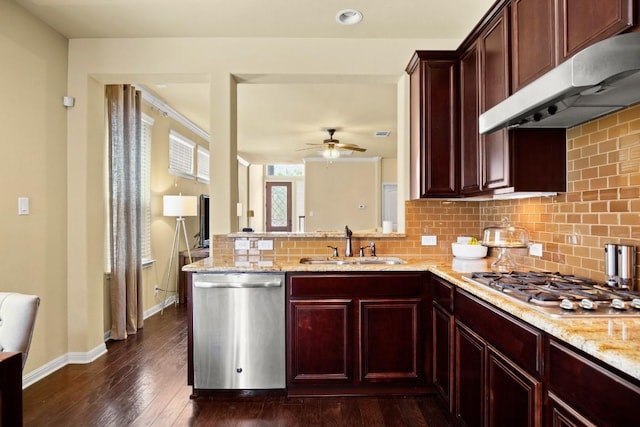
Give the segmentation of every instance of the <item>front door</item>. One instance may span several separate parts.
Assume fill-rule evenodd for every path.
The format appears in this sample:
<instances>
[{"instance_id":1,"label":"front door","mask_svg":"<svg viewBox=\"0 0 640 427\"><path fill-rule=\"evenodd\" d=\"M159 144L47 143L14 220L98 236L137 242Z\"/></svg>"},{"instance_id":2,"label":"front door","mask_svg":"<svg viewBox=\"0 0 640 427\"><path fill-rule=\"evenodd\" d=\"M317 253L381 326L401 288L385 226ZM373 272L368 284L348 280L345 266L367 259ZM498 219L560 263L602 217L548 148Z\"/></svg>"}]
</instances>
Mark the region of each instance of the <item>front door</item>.
<instances>
[{"instance_id":1,"label":"front door","mask_svg":"<svg viewBox=\"0 0 640 427\"><path fill-rule=\"evenodd\" d=\"M292 186L291 182L266 182L266 232L292 232L292 222L291 218L292 214Z\"/></svg>"}]
</instances>

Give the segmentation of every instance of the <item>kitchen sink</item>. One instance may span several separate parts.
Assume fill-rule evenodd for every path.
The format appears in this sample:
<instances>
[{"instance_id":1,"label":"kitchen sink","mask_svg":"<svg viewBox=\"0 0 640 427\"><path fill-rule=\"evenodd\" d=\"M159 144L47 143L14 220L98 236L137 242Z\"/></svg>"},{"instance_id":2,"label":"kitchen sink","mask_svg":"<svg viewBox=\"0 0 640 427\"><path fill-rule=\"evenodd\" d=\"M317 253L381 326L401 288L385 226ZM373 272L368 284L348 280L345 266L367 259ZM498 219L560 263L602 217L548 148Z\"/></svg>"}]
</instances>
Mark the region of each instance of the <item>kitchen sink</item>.
<instances>
[{"instance_id":1,"label":"kitchen sink","mask_svg":"<svg viewBox=\"0 0 640 427\"><path fill-rule=\"evenodd\" d=\"M400 258L394 257L362 257L344 258L322 257L306 257L300 259L300 264L321 265L389 265L404 264L407 262Z\"/></svg>"}]
</instances>

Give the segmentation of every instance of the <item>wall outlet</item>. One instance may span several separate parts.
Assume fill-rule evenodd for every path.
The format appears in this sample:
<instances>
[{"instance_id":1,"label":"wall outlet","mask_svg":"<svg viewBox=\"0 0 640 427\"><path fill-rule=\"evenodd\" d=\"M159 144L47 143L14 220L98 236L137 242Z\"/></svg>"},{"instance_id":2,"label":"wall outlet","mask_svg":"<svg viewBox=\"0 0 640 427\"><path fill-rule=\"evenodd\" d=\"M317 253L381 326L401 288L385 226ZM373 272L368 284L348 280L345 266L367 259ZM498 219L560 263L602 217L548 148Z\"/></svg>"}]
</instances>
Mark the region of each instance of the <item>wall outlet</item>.
<instances>
[{"instance_id":1,"label":"wall outlet","mask_svg":"<svg viewBox=\"0 0 640 427\"><path fill-rule=\"evenodd\" d=\"M534 244L536 243L529 245L529 255L534 256L542 257L543 253L543 248L542 244Z\"/></svg>"},{"instance_id":2,"label":"wall outlet","mask_svg":"<svg viewBox=\"0 0 640 427\"><path fill-rule=\"evenodd\" d=\"M250 243L249 239L236 239L235 242L235 250L249 250L250 248Z\"/></svg>"},{"instance_id":3,"label":"wall outlet","mask_svg":"<svg viewBox=\"0 0 640 427\"><path fill-rule=\"evenodd\" d=\"M437 244L437 236L433 235L427 235L421 237L421 242L422 246L436 246Z\"/></svg>"},{"instance_id":4,"label":"wall outlet","mask_svg":"<svg viewBox=\"0 0 640 427\"><path fill-rule=\"evenodd\" d=\"M273 240L259 240L258 243L258 249L261 250L273 250Z\"/></svg>"}]
</instances>

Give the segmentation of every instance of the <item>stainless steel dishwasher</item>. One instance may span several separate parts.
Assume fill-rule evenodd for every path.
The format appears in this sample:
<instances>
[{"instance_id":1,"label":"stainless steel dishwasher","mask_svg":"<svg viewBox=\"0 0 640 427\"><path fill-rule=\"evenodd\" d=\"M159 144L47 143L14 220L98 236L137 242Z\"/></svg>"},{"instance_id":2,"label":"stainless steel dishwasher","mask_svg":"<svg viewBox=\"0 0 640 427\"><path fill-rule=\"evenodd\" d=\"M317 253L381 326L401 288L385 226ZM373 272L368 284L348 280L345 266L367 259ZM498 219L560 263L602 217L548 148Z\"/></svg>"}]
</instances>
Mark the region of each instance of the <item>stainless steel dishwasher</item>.
<instances>
[{"instance_id":1,"label":"stainless steel dishwasher","mask_svg":"<svg viewBox=\"0 0 640 427\"><path fill-rule=\"evenodd\" d=\"M194 389L224 390L233 389L281 389L285 387L285 277L283 273L194 273L193 278L193 345Z\"/></svg>"}]
</instances>

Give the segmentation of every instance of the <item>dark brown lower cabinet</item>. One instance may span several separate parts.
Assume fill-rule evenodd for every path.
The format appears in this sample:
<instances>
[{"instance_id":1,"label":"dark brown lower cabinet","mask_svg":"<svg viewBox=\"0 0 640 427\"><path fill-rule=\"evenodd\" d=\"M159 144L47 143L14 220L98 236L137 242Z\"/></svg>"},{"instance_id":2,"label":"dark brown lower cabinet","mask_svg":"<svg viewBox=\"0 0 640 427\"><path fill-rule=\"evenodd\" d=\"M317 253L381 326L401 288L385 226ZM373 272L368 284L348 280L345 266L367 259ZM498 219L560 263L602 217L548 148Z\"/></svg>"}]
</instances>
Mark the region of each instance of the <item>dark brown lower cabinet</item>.
<instances>
[{"instance_id":1,"label":"dark brown lower cabinet","mask_svg":"<svg viewBox=\"0 0 640 427\"><path fill-rule=\"evenodd\" d=\"M450 412L453 412L454 404L453 394L454 386L453 382L454 378L453 368L454 346L454 327L453 304L454 286L447 282L432 275L432 287L431 291L432 303L432 358L433 362L432 375L433 385L449 407Z\"/></svg>"},{"instance_id":2,"label":"dark brown lower cabinet","mask_svg":"<svg viewBox=\"0 0 640 427\"><path fill-rule=\"evenodd\" d=\"M514 362L494 348L464 324L456 321L455 334L456 349L455 372L456 383L455 388L455 417L460 424L466 426L540 426L542 410L542 381L529 374Z\"/></svg>"},{"instance_id":3,"label":"dark brown lower cabinet","mask_svg":"<svg viewBox=\"0 0 640 427\"><path fill-rule=\"evenodd\" d=\"M548 377L547 409L546 414L548 425L557 426L637 426L639 423L637 414L640 407L640 382L621 373L617 373L569 346L550 338L547 355Z\"/></svg>"},{"instance_id":4,"label":"dark brown lower cabinet","mask_svg":"<svg viewBox=\"0 0 640 427\"><path fill-rule=\"evenodd\" d=\"M542 413L543 393L541 363L543 344L543 336L541 332L501 312L487 303L461 290L456 290L454 315L455 319L455 417L460 424L466 426L542 426Z\"/></svg>"},{"instance_id":5,"label":"dark brown lower cabinet","mask_svg":"<svg viewBox=\"0 0 640 427\"><path fill-rule=\"evenodd\" d=\"M429 321L425 312L428 300L428 284L426 273L354 273L336 274L314 273L293 273L287 276L288 333L287 348L287 387L289 395L295 396L404 393L409 394L420 394L428 391L426 378L430 377L428 367L431 360L423 347L428 341L426 337Z\"/></svg>"},{"instance_id":6,"label":"dark brown lower cabinet","mask_svg":"<svg viewBox=\"0 0 640 427\"><path fill-rule=\"evenodd\" d=\"M431 276L432 320L433 381L436 389L446 401L448 396L452 396L451 411L460 426L493 426L610 427L639 426L637 414L640 403L640 381L539 330L466 291L459 288L436 276ZM449 325L453 325L453 347L447 347ZM452 374L448 369L447 360L453 365ZM452 359L447 359L447 354L453 354ZM448 383L451 374L454 382Z\"/></svg>"},{"instance_id":7,"label":"dark brown lower cabinet","mask_svg":"<svg viewBox=\"0 0 640 427\"><path fill-rule=\"evenodd\" d=\"M480 337L463 324L456 322L455 331L455 418L462 426L483 426L485 402L484 395L485 360L484 353L484 342Z\"/></svg>"},{"instance_id":8,"label":"dark brown lower cabinet","mask_svg":"<svg viewBox=\"0 0 640 427\"><path fill-rule=\"evenodd\" d=\"M487 406L487 425L492 426L542 426L542 381L529 374L516 364L488 345L487 350Z\"/></svg>"}]
</instances>

